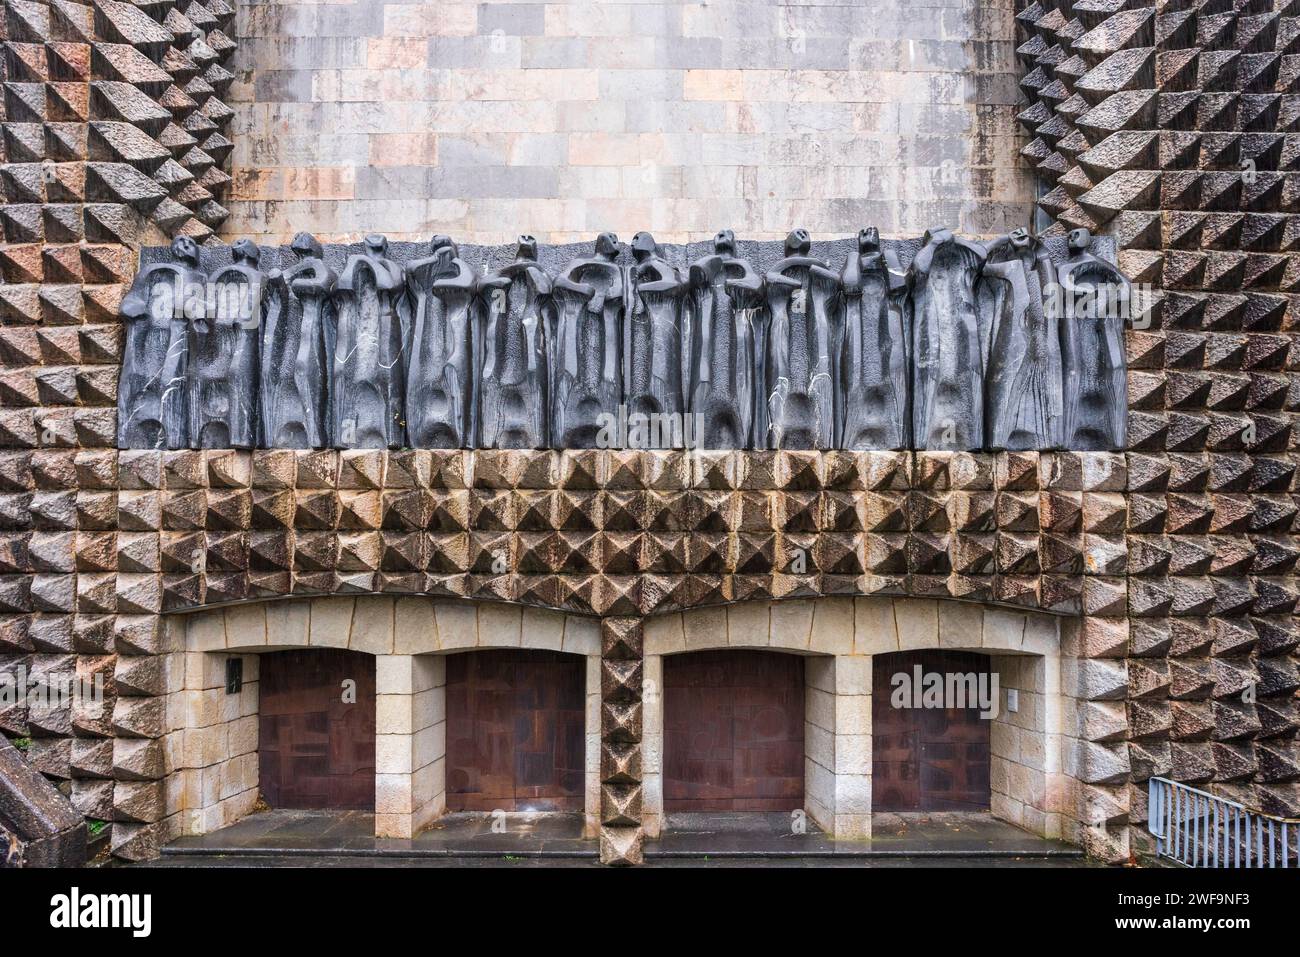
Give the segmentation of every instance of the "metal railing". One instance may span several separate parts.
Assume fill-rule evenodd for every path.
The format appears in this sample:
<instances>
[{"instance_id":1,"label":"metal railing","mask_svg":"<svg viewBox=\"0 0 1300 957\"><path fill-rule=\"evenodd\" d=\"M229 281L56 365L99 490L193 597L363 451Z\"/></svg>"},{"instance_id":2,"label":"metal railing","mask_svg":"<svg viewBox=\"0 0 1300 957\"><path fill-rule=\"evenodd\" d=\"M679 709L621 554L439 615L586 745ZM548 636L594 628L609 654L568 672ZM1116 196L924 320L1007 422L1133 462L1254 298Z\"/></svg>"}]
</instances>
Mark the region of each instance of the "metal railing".
<instances>
[{"instance_id":1,"label":"metal railing","mask_svg":"<svg viewBox=\"0 0 1300 957\"><path fill-rule=\"evenodd\" d=\"M1148 781L1148 830L1156 839L1157 854L1192 867L1230 868L1283 868L1300 866L1300 820L1277 817L1251 811L1243 805L1171 780L1155 777Z\"/></svg>"}]
</instances>

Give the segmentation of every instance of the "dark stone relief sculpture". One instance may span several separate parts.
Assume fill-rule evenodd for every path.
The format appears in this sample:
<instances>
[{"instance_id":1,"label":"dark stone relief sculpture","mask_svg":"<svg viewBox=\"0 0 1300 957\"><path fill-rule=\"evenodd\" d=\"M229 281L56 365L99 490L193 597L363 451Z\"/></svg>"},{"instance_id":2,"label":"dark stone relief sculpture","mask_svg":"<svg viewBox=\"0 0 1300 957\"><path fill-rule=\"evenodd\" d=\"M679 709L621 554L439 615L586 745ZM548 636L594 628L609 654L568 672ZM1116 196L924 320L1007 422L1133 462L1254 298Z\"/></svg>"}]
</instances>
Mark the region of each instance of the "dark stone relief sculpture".
<instances>
[{"instance_id":1,"label":"dark stone relief sculpture","mask_svg":"<svg viewBox=\"0 0 1300 957\"><path fill-rule=\"evenodd\" d=\"M631 269L631 306L627 312L624 330L624 401L629 415L663 415L680 417L685 410L683 391L683 341L689 341L689 332L684 336L683 321L689 283L681 277L676 267L661 257L653 236L647 232L638 232L631 241L634 264Z\"/></svg>"},{"instance_id":2,"label":"dark stone relief sculpture","mask_svg":"<svg viewBox=\"0 0 1300 957\"><path fill-rule=\"evenodd\" d=\"M1080 451L1124 448L1126 415L1126 358L1123 317L1128 314L1130 286L1117 267L1089 252L1090 236L1086 229L1075 229L1068 236L1069 258L1061 269L1057 300L1061 327L1064 415L1063 447Z\"/></svg>"},{"instance_id":3,"label":"dark stone relief sculpture","mask_svg":"<svg viewBox=\"0 0 1300 957\"><path fill-rule=\"evenodd\" d=\"M119 389L118 440L121 448L178 449L190 447L186 407L187 325L200 316L205 304L205 278L199 270L199 250L193 239L182 235L171 243L173 261L149 264L140 271L120 307L126 329Z\"/></svg>"},{"instance_id":4,"label":"dark stone relief sculpture","mask_svg":"<svg viewBox=\"0 0 1300 957\"><path fill-rule=\"evenodd\" d=\"M188 325L188 395L189 433L193 446L200 448L256 448L258 438L257 389L261 330L263 319L263 276L258 267L261 252L250 240L240 240L232 245L232 264L211 272L204 315L192 318Z\"/></svg>"},{"instance_id":5,"label":"dark stone relief sculpture","mask_svg":"<svg viewBox=\"0 0 1300 957\"><path fill-rule=\"evenodd\" d=\"M748 261L736 256L735 235L728 229L715 236L713 254L696 259L689 267L692 313L688 367L688 405L699 419L700 443L703 448L752 448L757 437L756 416L760 380L763 318L766 314L763 278Z\"/></svg>"},{"instance_id":6,"label":"dark stone relief sculpture","mask_svg":"<svg viewBox=\"0 0 1300 957\"><path fill-rule=\"evenodd\" d=\"M320 243L307 233L298 233L290 246L296 261L283 271L276 269L269 275L262 345L260 392L262 444L274 448L320 448L331 444L330 385L337 328L336 316L332 294L338 277L325 263Z\"/></svg>"},{"instance_id":7,"label":"dark stone relief sculpture","mask_svg":"<svg viewBox=\"0 0 1300 957\"><path fill-rule=\"evenodd\" d=\"M768 447L775 449L827 449L835 447L837 370L835 366L839 331L836 319L841 277L823 261L810 255L811 239L806 230L794 230L785 240L785 255L765 276L770 319L765 376Z\"/></svg>"},{"instance_id":8,"label":"dark stone relief sculpture","mask_svg":"<svg viewBox=\"0 0 1300 957\"><path fill-rule=\"evenodd\" d=\"M985 246L937 228L918 241L883 240L870 228L851 240L816 242L799 229L784 242L738 243L728 230L707 244L660 246L644 231L627 248L606 232L591 246L542 247L525 235L514 248L459 247L444 235L420 245L370 236L359 246L328 246L301 233L287 250L243 244L201 252L187 239L144 254L145 263L122 307L127 335L120 391L119 441L123 448L247 447L341 448L530 448L637 447L992 450L1115 450L1126 444L1125 323L1129 284L1085 230L1062 240L1040 240L1020 229ZM184 289L200 290L188 306Z\"/></svg>"},{"instance_id":9,"label":"dark stone relief sculpture","mask_svg":"<svg viewBox=\"0 0 1300 957\"><path fill-rule=\"evenodd\" d=\"M545 448L549 440L547 385L549 378L549 349L555 335L556 323L551 276L537 263L538 244L532 236L520 236L514 261L482 279L480 290L485 301L484 333L481 338L481 357L476 364L479 371L477 394L478 447L509 449Z\"/></svg>"},{"instance_id":10,"label":"dark stone relief sculpture","mask_svg":"<svg viewBox=\"0 0 1300 957\"><path fill-rule=\"evenodd\" d=\"M405 308L405 267L387 257L388 240L373 234L365 239L365 251L350 256L335 289L338 327L331 390L334 442L346 448L396 448L405 445L403 413L403 326L407 323L398 311Z\"/></svg>"},{"instance_id":11,"label":"dark stone relief sculpture","mask_svg":"<svg viewBox=\"0 0 1300 957\"><path fill-rule=\"evenodd\" d=\"M909 386L908 337L904 319L906 280L894 250L881 251L878 232L872 228L859 233L857 251L848 256L840 279L844 306L844 328L839 369L843 411L838 447L856 450L907 449L911 443L910 413L908 408Z\"/></svg>"},{"instance_id":12,"label":"dark stone relief sculpture","mask_svg":"<svg viewBox=\"0 0 1300 957\"><path fill-rule=\"evenodd\" d=\"M993 245L981 275L981 315L989 318L984 334L985 423L987 447L997 450L1030 450L1059 448L1062 440L1062 391L1060 330L1044 308L1044 290L1054 289L1054 267L1045 247L1021 228Z\"/></svg>"},{"instance_id":13,"label":"dark stone relief sculpture","mask_svg":"<svg viewBox=\"0 0 1300 957\"><path fill-rule=\"evenodd\" d=\"M980 320L975 303L974 287L986 254L981 245L957 238L950 230L929 230L909 270L908 324L912 335L912 419L914 440L919 448L958 451L978 450L984 447L984 406Z\"/></svg>"},{"instance_id":14,"label":"dark stone relief sculpture","mask_svg":"<svg viewBox=\"0 0 1300 957\"><path fill-rule=\"evenodd\" d=\"M471 384L473 364L471 334L476 322L479 288L475 269L462 258L449 236L436 236L429 243L429 256L409 263L406 269L406 285L412 308L405 396L407 445L424 448L461 448L471 444L473 433Z\"/></svg>"},{"instance_id":15,"label":"dark stone relief sculpture","mask_svg":"<svg viewBox=\"0 0 1300 957\"><path fill-rule=\"evenodd\" d=\"M558 448L594 448L609 415L617 417L623 389L621 366L622 350L621 335L628 294L624 267L616 263L619 252L617 236L605 232L596 239L594 255L573 260L552 285L558 313L549 388L551 399L551 443Z\"/></svg>"}]
</instances>

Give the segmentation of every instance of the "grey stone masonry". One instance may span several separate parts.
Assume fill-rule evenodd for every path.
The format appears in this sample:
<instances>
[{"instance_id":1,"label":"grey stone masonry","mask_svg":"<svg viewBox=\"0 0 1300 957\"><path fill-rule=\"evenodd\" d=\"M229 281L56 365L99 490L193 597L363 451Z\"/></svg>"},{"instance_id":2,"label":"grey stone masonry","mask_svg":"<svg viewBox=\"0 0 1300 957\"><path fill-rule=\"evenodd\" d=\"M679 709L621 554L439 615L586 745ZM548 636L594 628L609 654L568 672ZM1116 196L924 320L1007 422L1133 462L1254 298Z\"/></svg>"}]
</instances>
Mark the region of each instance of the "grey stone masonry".
<instances>
[{"instance_id":1,"label":"grey stone masonry","mask_svg":"<svg viewBox=\"0 0 1300 957\"><path fill-rule=\"evenodd\" d=\"M424 239L432 232L452 233L462 242L500 243L511 240L524 221L544 243L578 241L597 231L651 229L661 241L700 241L724 224L755 238L778 239L794 220L815 232L849 234L868 221L888 236L919 233L939 221L976 237L1002 233L1028 222L1034 196L1015 122L1018 98L1012 0L901 0L805 4L751 0L698 3L481 3L346 1L326 4L241 4L231 97L235 110L231 234L280 243L304 228L326 239L356 239L381 223L392 239Z\"/></svg>"}]
</instances>

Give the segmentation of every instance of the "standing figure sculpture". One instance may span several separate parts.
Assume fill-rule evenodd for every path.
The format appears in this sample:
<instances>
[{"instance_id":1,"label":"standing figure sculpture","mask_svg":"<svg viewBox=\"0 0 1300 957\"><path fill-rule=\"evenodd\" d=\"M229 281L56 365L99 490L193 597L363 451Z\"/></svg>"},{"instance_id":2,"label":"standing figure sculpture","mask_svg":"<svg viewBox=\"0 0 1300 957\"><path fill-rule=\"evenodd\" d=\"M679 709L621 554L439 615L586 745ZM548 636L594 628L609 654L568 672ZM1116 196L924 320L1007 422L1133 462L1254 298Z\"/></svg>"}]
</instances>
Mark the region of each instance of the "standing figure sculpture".
<instances>
[{"instance_id":1,"label":"standing figure sculpture","mask_svg":"<svg viewBox=\"0 0 1300 957\"><path fill-rule=\"evenodd\" d=\"M596 239L594 255L572 261L552 286L558 312L551 381L551 445L557 448L594 448L609 416L616 417L622 397L621 330L625 307L626 285L623 268L617 264L618 242L614 233L603 233Z\"/></svg>"},{"instance_id":2,"label":"standing figure sculpture","mask_svg":"<svg viewBox=\"0 0 1300 957\"><path fill-rule=\"evenodd\" d=\"M350 256L333 294L337 311L337 335L332 382L332 443L341 448L394 448L404 445L403 394L403 319L405 279L403 265L387 258L388 241L384 236L372 235L365 238L365 252Z\"/></svg>"},{"instance_id":3,"label":"standing figure sculpture","mask_svg":"<svg viewBox=\"0 0 1300 957\"><path fill-rule=\"evenodd\" d=\"M1062 363L1065 371L1063 390L1064 424L1062 441L1065 448L1076 451L1108 451L1126 448L1126 356L1124 340L1124 322L1130 308L1131 286L1117 267L1090 253L1091 235L1087 229L1074 229L1068 235L1069 260L1060 267L1057 298L1064 306L1060 324Z\"/></svg>"},{"instance_id":4,"label":"standing figure sculpture","mask_svg":"<svg viewBox=\"0 0 1300 957\"><path fill-rule=\"evenodd\" d=\"M188 326L188 412L190 444L198 448L253 448L258 438L257 391L260 335L264 304L262 275L258 268L260 250L251 240L241 239L231 246L233 264L216 269L209 277L210 293L204 315L193 318Z\"/></svg>"},{"instance_id":5,"label":"standing figure sculpture","mask_svg":"<svg viewBox=\"0 0 1300 957\"><path fill-rule=\"evenodd\" d=\"M1062 421L1061 353L1057 330L1044 311L1043 291L1054 283L1053 268L1047 248L1021 227L992 245L977 288L981 315L989 317L983 344L985 420L985 446L992 450L1045 450L1059 447Z\"/></svg>"},{"instance_id":6,"label":"standing figure sculpture","mask_svg":"<svg viewBox=\"0 0 1300 957\"><path fill-rule=\"evenodd\" d=\"M714 237L714 254L700 258L691 264L689 280L692 306L690 363L690 410L700 424L699 444L706 449L747 449L762 437L756 434L756 409L762 392L757 363L761 355L761 342L756 335L756 326L761 328L758 316L765 311L763 277L746 261L737 257L733 231L724 229Z\"/></svg>"},{"instance_id":7,"label":"standing figure sculpture","mask_svg":"<svg viewBox=\"0 0 1300 957\"><path fill-rule=\"evenodd\" d=\"M675 267L662 258L652 235L647 232L639 232L633 237L632 250L635 262L630 271L630 306L625 317L623 337L623 389L631 426L629 445L640 448L682 447L687 437L682 417L685 407L683 391L682 354L684 306L688 288Z\"/></svg>"},{"instance_id":8,"label":"standing figure sculpture","mask_svg":"<svg viewBox=\"0 0 1300 957\"><path fill-rule=\"evenodd\" d=\"M810 239L806 229L791 231L785 242L785 256L766 275L767 300L771 318L767 342L766 390L768 414L768 447L776 449L829 449L836 445L836 363L839 328L835 313L840 289L840 276L820 260L810 256Z\"/></svg>"},{"instance_id":9,"label":"standing figure sculpture","mask_svg":"<svg viewBox=\"0 0 1300 957\"><path fill-rule=\"evenodd\" d=\"M460 256L459 251L448 236L434 236L429 243L429 256L409 263L406 268L406 283L412 306L405 395L407 445L418 448L458 448L470 446L473 434L472 371L472 337L477 319L477 278L473 267Z\"/></svg>"},{"instance_id":10,"label":"standing figure sculpture","mask_svg":"<svg viewBox=\"0 0 1300 957\"><path fill-rule=\"evenodd\" d=\"M283 272L276 270L268 276L266 319L262 335L261 352L260 408L262 442L273 448L323 448L329 446L330 414L330 385L336 333L336 316L331 295L338 276L325 264L320 243L306 232L295 235L290 246L298 261Z\"/></svg>"},{"instance_id":11,"label":"standing figure sculpture","mask_svg":"<svg viewBox=\"0 0 1300 957\"><path fill-rule=\"evenodd\" d=\"M985 258L985 250L979 244L957 238L946 228L927 230L922 245L909 269L908 323L912 345L913 442L918 449L959 451L980 450L984 442L982 340L975 298L975 282Z\"/></svg>"},{"instance_id":12,"label":"standing figure sculpture","mask_svg":"<svg viewBox=\"0 0 1300 957\"><path fill-rule=\"evenodd\" d=\"M206 301L205 278L199 270L199 247L191 237L179 236L170 244L174 262L151 264L140 271L120 306L126 327L118 395L118 445L125 449L182 449L188 446L188 426L186 410L187 322L202 315Z\"/></svg>"},{"instance_id":13,"label":"standing figure sculpture","mask_svg":"<svg viewBox=\"0 0 1300 957\"><path fill-rule=\"evenodd\" d=\"M840 390L843 412L837 447L856 450L896 450L910 447L908 343L903 318L905 279L901 272L893 268L880 247L878 231L872 228L859 231L857 252L849 254L841 278L844 300L844 330L840 367Z\"/></svg>"},{"instance_id":14,"label":"standing figure sculpture","mask_svg":"<svg viewBox=\"0 0 1300 957\"><path fill-rule=\"evenodd\" d=\"M486 317L477 361L478 448L533 449L546 447L548 440L548 347L556 329L551 278L537 262L537 242L532 236L519 236L515 261L480 280L480 290L486 302Z\"/></svg>"}]
</instances>

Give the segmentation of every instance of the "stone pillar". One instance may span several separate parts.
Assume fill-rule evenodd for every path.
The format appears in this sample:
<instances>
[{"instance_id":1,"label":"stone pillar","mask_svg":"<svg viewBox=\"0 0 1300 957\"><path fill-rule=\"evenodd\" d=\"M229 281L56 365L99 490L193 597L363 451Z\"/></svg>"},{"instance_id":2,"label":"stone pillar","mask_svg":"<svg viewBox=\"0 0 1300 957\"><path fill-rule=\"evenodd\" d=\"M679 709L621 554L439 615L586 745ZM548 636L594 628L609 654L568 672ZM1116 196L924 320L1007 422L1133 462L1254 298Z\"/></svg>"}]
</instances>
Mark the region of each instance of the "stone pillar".
<instances>
[{"instance_id":1,"label":"stone pillar","mask_svg":"<svg viewBox=\"0 0 1300 957\"><path fill-rule=\"evenodd\" d=\"M601 811L602 695L602 659L598 653L584 655L586 691L584 703L584 837L597 837L600 831Z\"/></svg>"},{"instance_id":2,"label":"stone pillar","mask_svg":"<svg viewBox=\"0 0 1300 957\"><path fill-rule=\"evenodd\" d=\"M641 863L644 833L642 828L643 626L641 617L608 617L601 621L601 650L600 857L602 864L631 865Z\"/></svg>"},{"instance_id":3,"label":"stone pillar","mask_svg":"<svg viewBox=\"0 0 1300 957\"><path fill-rule=\"evenodd\" d=\"M828 834L837 839L863 839L871 836L871 775L872 661L869 655L810 656L805 662L806 721L805 726L806 766L805 802L808 813Z\"/></svg>"},{"instance_id":4,"label":"stone pillar","mask_svg":"<svg viewBox=\"0 0 1300 957\"><path fill-rule=\"evenodd\" d=\"M446 710L445 706L446 660L442 655L376 655L376 799L375 832L377 837L411 838L445 809Z\"/></svg>"},{"instance_id":5,"label":"stone pillar","mask_svg":"<svg viewBox=\"0 0 1300 957\"><path fill-rule=\"evenodd\" d=\"M661 834L664 820L663 775L663 669L664 655L648 653L653 640L648 639L644 665L643 737L642 746L643 829L646 839L657 839ZM649 622L673 622L672 618L653 619ZM678 636L682 633L679 616L676 620Z\"/></svg>"}]
</instances>

